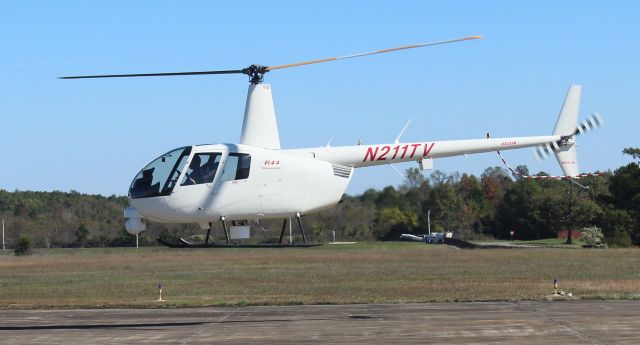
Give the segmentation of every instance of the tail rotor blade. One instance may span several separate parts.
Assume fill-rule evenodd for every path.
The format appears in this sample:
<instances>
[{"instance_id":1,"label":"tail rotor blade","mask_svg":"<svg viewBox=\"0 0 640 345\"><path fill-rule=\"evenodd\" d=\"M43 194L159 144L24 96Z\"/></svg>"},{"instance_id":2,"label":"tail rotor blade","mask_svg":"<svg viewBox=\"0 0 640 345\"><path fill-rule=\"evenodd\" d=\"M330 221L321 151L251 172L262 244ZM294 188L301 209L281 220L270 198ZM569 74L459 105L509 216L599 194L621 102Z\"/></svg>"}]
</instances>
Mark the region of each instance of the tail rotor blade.
<instances>
[{"instance_id":1,"label":"tail rotor blade","mask_svg":"<svg viewBox=\"0 0 640 345\"><path fill-rule=\"evenodd\" d=\"M598 111L594 111L596 112L592 113L593 118L598 127L600 127L604 126L604 121L599 112Z\"/></svg>"},{"instance_id":2,"label":"tail rotor blade","mask_svg":"<svg viewBox=\"0 0 640 345\"><path fill-rule=\"evenodd\" d=\"M547 143L541 146L536 147L534 153L535 156L538 161L541 161L545 159L555 151L556 147L558 147L557 143L553 142L554 143Z\"/></svg>"},{"instance_id":3,"label":"tail rotor blade","mask_svg":"<svg viewBox=\"0 0 640 345\"><path fill-rule=\"evenodd\" d=\"M577 135L584 134L590 131L603 126L604 125L604 121L600 113L596 111L579 124L572 135L564 137L561 141L551 142L546 144L535 148L534 153L535 156L538 161L541 161L547 158L552 153L559 152L561 147L567 143L562 141L573 137Z\"/></svg>"},{"instance_id":4,"label":"tail rotor blade","mask_svg":"<svg viewBox=\"0 0 640 345\"><path fill-rule=\"evenodd\" d=\"M541 161L545 159L546 158L543 154L540 148L541 147L538 147L534 149L534 155L537 161Z\"/></svg>"},{"instance_id":5,"label":"tail rotor blade","mask_svg":"<svg viewBox=\"0 0 640 345\"><path fill-rule=\"evenodd\" d=\"M604 121L601 116L597 111L593 113L586 119L578 125L573 135L583 134L600 127L604 126Z\"/></svg>"}]
</instances>

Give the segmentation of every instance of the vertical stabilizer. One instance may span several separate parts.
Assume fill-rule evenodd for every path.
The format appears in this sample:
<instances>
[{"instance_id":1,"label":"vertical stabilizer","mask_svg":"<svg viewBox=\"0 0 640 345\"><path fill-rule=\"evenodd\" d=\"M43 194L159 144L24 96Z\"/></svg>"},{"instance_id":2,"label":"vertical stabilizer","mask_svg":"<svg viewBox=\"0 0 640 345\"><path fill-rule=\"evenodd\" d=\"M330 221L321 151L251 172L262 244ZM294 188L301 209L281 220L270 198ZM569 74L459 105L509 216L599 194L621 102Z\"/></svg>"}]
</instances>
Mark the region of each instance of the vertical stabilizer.
<instances>
[{"instance_id":1,"label":"vertical stabilizer","mask_svg":"<svg viewBox=\"0 0 640 345\"><path fill-rule=\"evenodd\" d=\"M582 86L580 85L571 85L567 94L553 132L554 135L573 135L576 129L579 112Z\"/></svg>"},{"instance_id":2,"label":"vertical stabilizer","mask_svg":"<svg viewBox=\"0 0 640 345\"><path fill-rule=\"evenodd\" d=\"M573 177L577 177L580 175L578 163L577 158L577 152L575 143L562 147L561 147L559 151L555 152L555 156L563 171L564 176Z\"/></svg>"},{"instance_id":3,"label":"vertical stabilizer","mask_svg":"<svg viewBox=\"0 0 640 345\"><path fill-rule=\"evenodd\" d=\"M270 149L280 149L279 133L278 131L270 84L250 84L248 91L245 109L244 119L240 141L243 144Z\"/></svg>"},{"instance_id":4,"label":"vertical stabilizer","mask_svg":"<svg viewBox=\"0 0 640 345\"><path fill-rule=\"evenodd\" d=\"M555 135L568 136L554 153L557 160L561 167L565 176L577 176L580 174L578 165L575 135L579 111L582 86L578 85L571 85L567 94L554 129L553 134Z\"/></svg>"}]
</instances>

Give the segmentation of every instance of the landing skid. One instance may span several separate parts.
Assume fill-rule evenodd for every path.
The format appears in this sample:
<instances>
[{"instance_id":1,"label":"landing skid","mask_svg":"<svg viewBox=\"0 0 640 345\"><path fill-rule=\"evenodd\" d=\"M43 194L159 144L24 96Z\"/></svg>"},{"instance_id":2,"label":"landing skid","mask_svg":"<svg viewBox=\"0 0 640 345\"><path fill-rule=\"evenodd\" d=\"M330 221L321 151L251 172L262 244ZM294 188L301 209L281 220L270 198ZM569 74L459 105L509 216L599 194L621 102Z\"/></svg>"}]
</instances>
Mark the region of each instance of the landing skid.
<instances>
[{"instance_id":1,"label":"landing skid","mask_svg":"<svg viewBox=\"0 0 640 345\"><path fill-rule=\"evenodd\" d=\"M276 243L272 244L236 244L232 243L228 244L217 244L213 243L201 244L192 243L182 238L179 238L179 242L175 243L174 242L170 242L160 239L156 240L162 245L172 248L303 248L320 246L322 244L280 244Z\"/></svg>"},{"instance_id":2,"label":"landing skid","mask_svg":"<svg viewBox=\"0 0 640 345\"><path fill-rule=\"evenodd\" d=\"M303 242L302 244L293 243L289 244L282 243L286 226L288 221L286 218L284 221L278 243L256 244L249 244L231 243L228 229L225 221L225 217L220 218L224 231L226 243L222 244L210 243L209 240L212 234L212 223L209 223L209 227L205 238L204 243L192 243L180 237L177 242L171 242L158 238L157 241L163 245L172 248L275 248L298 247L311 247L320 246L320 244L308 244L301 218L301 214L297 212L296 216L301 235Z\"/></svg>"}]
</instances>

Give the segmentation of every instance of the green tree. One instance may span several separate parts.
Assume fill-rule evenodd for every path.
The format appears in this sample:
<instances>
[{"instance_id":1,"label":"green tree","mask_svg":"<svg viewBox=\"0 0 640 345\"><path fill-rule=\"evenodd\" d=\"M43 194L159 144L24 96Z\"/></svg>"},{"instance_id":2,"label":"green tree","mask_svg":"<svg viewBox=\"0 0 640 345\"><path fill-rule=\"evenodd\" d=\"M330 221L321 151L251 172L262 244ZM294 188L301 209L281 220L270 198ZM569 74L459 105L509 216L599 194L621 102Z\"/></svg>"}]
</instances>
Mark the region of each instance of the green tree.
<instances>
[{"instance_id":1,"label":"green tree","mask_svg":"<svg viewBox=\"0 0 640 345\"><path fill-rule=\"evenodd\" d=\"M640 148L638 148L628 147L623 150L623 154L631 155L634 159L636 159L640 160Z\"/></svg>"},{"instance_id":2,"label":"green tree","mask_svg":"<svg viewBox=\"0 0 640 345\"><path fill-rule=\"evenodd\" d=\"M80 225L75 232L75 239L77 246L82 247L84 247L87 243L88 236L89 234L89 230L84 224L80 224Z\"/></svg>"},{"instance_id":3,"label":"green tree","mask_svg":"<svg viewBox=\"0 0 640 345\"><path fill-rule=\"evenodd\" d=\"M627 225L629 228L625 230L630 236L633 244L640 244L640 164L633 162L625 166L618 168L610 179L609 187L610 195L610 200L613 206L618 209L623 210L629 215L630 221ZM627 148L625 153L630 152L635 157L638 149Z\"/></svg>"},{"instance_id":4,"label":"green tree","mask_svg":"<svg viewBox=\"0 0 640 345\"><path fill-rule=\"evenodd\" d=\"M420 169L414 167L408 168L405 172L406 179L403 182L403 186L405 190L417 189L424 183L428 183L427 180Z\"/></svg>"},{"instance_id":5,"label":"green tree","mask_svg":"<svg viewBox=\"0 0 640 345\"><path fill-rule=\"evenodd\" d=\"M542 205L543 192L540 186L534 181L521 179L517 181L505 192L503 201L498 208L498 219L500 226L493 235L499 238L506 238L511 230L514 230L518 239L537 239L550 236L550 229L542 229L543 217L548 216L548 212L544 212ZM546 204L551 205L548 201Z\"/></svg>"},{"instance_id":6,"label":"green tree","mask_svg":"<svg viewBox=\"0 0 640 345\"><path fill-rule=\"evenodd\" d=\"M609 187L612 203L619 208L634 211L640 210L640 166L636 163L631 163L617 169L614 173L610 181Z\"/></svg>"},{"instance_id":7,"label":"green tree","mask_svg":"<svg viewBox=\"0 0 640 345\"><path fill-rule=\"evenodd\" d=\"M378 214L376 221L376 225L374 233L375 237L382 240L397 240L403 232L404 233L411 232L418 221L415 214L406 213L395 207L387 207L381 209Z\"/></svg>"},{"instance_id":8,"label":"green tree","mask_svg":"<svg viewBox=\"0 0 640 345\"><path fill-rule=\"evenodd\" d=\"M529 176L530 175L529 170L527 166L528 165L518 165L515 170L521 175L525 176Z\"/></svg>"},{"instance_id":9,"label":"green tree","mask_svg":"<svg viewBox=\"0 0 640 345\"><path fill-rule=\"evenodd\" d=\"M332 241L332 232L335 231L336 235L336 240L341 241L368 240L376 240L373 232L376 210L373 203L366 203L362 202L357 198L346 196L341 204L336 207L308 217L308 224L314 239L320 241Z\"/></svg>"},{"instance_id":10,"label":"green tree","mask_svg":"<svg viewBox=\"0 0 640 345\"><path fill-rule=\"evenodd\" d=\"M633 225L633 220L626 210L622 210L610 207L605 208L600 218L598 219L597 224L602 230L604 237L604 241L609 245L615 247L627 247L631 245L631 237L630 230Z\"/></svg>"}]
</instances>

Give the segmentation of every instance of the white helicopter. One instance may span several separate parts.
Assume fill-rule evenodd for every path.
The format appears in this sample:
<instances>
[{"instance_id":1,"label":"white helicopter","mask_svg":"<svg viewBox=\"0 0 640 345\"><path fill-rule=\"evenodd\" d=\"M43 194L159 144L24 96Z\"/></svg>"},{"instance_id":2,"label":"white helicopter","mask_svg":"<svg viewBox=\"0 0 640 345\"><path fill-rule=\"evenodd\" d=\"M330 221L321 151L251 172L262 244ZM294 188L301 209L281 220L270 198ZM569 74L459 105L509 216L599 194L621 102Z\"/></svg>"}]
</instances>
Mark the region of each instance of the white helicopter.
<instances>
[{"instance_id":1,"label":"white helicopter","mask_svg":"<svg viewBox=\"0 0 640 345\"><path fill-rule=\"evenodd\" d=\"M577 123L581 91L580 85L571 85L552 134L540 136L400 143L399 138L388 144L281 149L270 84L262 84L264 74L274 70L415 48L478 39L480 35L449 40L405 46L363 53L276 66L251 65L245 69L165 73L102 75L63 77L62 79L198 75L221 74L247 74L250 78L242 129L239 143L185 146L169 151L151 162L138 173L131 184L128 195L131 206L124 210L126 231L134 235L146 230L146 221L172 223L198 223L203 230L208 230L204 245L208 245L213 222L221 221L227 244L233 239L250 237L248 220L284 219L280 241L289 218L296 216L303 242L308 244L300 216L334 207L340 202L356 168L413 161L418 162L420 169L431 169L435 158L538 146L538 155L543 156L554 153L566 177L579 178L575 139L576 135L601 125L600 115L594 114L578 127ZM226 221L232 221L231 236Z\"/></svg>"}]
</instances>

